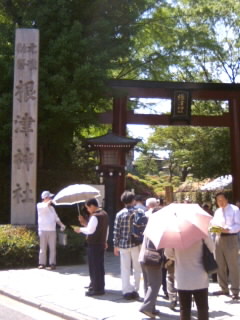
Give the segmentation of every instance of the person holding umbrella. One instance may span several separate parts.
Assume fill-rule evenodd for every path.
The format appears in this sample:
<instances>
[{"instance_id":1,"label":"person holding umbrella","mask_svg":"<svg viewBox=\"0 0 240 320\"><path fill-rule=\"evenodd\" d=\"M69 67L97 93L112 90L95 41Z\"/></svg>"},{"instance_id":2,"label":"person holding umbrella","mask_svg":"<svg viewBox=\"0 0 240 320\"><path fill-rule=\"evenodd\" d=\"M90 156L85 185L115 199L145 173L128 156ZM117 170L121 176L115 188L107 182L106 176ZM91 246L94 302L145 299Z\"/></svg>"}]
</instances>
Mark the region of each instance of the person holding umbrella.
<instances>
[{"instance_id":1,"label":"person holding umbrella","mask_svg":"<svg viewBox=\"0 0 240 320\"><path fill-rule=\"evenodd\" d=\"M53 271L56 267L56 223L61 227L61 231L64 231L65 225L61 221L56 212L54 207L52 205L52 197L55 196L48 191L43 191L41 195L42 201L43 202L37 203L38 227L38 231L40 242L39 260L39 264L38 269L44 269L47 264L47 249L49 246L49 265L48 269Z\"/></svg>"},{"instance_id":2,"label":"person holding umbrella","mask_svg":"<svg viewBox=\"0 0 240 320\"><path fill-rule=\"evenodd\" d=\"M192 296L194 296L198 311L198 320L208 320L208 290L209 280L208 273L205 271L202 260L203 248L203 238L211 253L215 247L213 241L209 235L209 225L212 217L197 204L173 203L153 214L147 225L144 233L154 244L156 249L165 248L165 253L166 257L175 261L175 268L174 272L176 285L178 291L180 310L180 320L191 320L191 306Z\"/></svg>"},{"instance_id":3,"label":"person holding umbrella","mask_svg":"<svg viewBox=\"0 0 240 320\"><path fill-rule=\"evenodd\" d=\"M85 206L89 214L89 220L86 224L81 216L79 218L80 223L86 226L78 228L76 226L73 230L77 233L82 233L87 235L87 240L88 246L87 250L90 280L90 285L88 291L86 292L86 296L97 296L105 294L105 280L104 257L104 252L107 247L108 227L108 216L106 212L99 207L98 202L95 198L91 198L85 202Z\"/></svg>"},{"instance_id":4,"label":"person holding umbrella","mask_svg":"<svg viewBox=\"0 0 240 320\"><path fill-rule=\"evenodd\" d=\"M199 240L190 246L190 247L182 249L178 248L172 249L166 247L165 252L166 257L175 261L175 274L176 288L178 292L180 309L180 320L191 320L191 313L192 295L196 303L198 315L198 320L209 320L208 307L208 292L209 280L208 273L204 269L202 261L202 254L203 240ZM214 250L214 245L213 241L210 236L206 238L205 237L204 241L212 253Z\"/></svg>"}]
</instances>

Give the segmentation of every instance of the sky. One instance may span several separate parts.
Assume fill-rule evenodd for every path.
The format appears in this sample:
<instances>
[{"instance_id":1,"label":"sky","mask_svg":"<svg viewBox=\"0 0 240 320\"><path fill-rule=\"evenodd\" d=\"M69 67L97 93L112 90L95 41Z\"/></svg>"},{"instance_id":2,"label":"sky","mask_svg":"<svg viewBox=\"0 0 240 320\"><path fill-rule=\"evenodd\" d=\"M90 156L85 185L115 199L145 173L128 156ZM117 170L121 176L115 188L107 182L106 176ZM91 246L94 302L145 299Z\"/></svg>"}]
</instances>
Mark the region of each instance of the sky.
<instances>
[{"instance_id":1,"label":"sky","mask_svg":"<svg viewBox=\"0 0 240 320\"><path fill-rule=\"evenodd\" d=\"M134 112L140 114L161 114L172 111L171 110L171 100L161 99L145 98L143 98L139 99L139 105L142 105L138 108L140 109L135 109ZM146 125L127 125L127 128L132 139L133 138L139 138L143 140L143 142L147 142L148 139L151 133L155 132L154 131L150 126ZM168 153L164 152L159 152L159 156L166 157ZM134 155L135 160L139 155L139 153L135 151Z\"/></svg>"}]
</instances>

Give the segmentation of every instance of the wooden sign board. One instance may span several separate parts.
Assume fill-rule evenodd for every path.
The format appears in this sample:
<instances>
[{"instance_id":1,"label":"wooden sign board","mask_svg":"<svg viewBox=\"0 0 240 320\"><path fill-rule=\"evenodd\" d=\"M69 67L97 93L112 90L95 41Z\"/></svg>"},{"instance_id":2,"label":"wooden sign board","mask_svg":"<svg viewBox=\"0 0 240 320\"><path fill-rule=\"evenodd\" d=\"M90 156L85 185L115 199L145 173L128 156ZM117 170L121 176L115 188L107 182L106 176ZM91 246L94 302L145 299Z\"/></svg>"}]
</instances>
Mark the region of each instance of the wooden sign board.
<instances>
[{"instance_id":1,"label":"wooden sign board","mask_svg":"<svg viewBox=\"0 0 240 320\"><path fill-rule=\"evenodd\" d=\"M183 121L190 122L191 112L191 96L189 91L183 90L175 90L173 96L172 102L171 117L171 121Z\"/></svg>"}]
</instances>

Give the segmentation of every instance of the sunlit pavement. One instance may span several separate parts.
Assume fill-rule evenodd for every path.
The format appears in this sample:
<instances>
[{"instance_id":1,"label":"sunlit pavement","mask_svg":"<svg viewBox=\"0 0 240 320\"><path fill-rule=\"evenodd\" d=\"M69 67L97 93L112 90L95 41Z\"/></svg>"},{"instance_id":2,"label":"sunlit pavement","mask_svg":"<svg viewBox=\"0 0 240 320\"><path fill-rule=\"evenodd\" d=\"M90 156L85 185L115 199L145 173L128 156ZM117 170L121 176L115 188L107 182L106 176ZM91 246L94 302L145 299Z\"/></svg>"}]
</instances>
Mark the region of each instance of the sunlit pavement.
<instances>
[{"instance_id":1,"label":"sunlit pavement","mask_svg":"<svg viewBox=\"0 0 240 320\"><path fill-rule=\"evenodd\" d=\"M73 266L62 266L53 271L35 269L13 270L0 271L0 293L4 294L34 306L63 317L63 319L77 319L85 320L101 319L119 320L148 319L138 311L141 305L141 301L127 301L122 298L119 262L119 257L115 257L112 252L106 252L106 294L102 296L92 297L85 297L85 286L89 285L88 268L86 264ZM231 297L221 296L212 296L213 292L219 290L218 284L210 282L209 291L209 305L210 319L216 319L220 320L231 319L240 319L240 301L232 301ZM179 309L177 306L176 311L169 310L169 302L163 298L161 289L158 299L157 306L161 313L160 319L171 319L175 320L179 319ZM197 319L196 312L196 306L193 304L193 319ZM143 297L143 281L141 281L140 297Z\"/></svg>"}]
</instances>

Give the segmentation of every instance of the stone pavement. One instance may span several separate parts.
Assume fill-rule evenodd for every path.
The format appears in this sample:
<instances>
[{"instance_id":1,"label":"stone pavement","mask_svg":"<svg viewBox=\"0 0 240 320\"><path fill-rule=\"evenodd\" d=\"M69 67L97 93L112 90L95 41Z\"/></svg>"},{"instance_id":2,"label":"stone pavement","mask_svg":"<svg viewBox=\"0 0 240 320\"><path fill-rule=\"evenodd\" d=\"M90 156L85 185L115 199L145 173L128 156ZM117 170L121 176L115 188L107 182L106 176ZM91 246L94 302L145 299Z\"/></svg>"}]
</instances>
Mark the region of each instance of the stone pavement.
<instances>
[{"instance_id":1,"label":"stone pavement","mask_svg":"<svg viewBox=\"0 0 240 320\"><path fill-rule=\"evenodd\" d=\"M0 294L4 294L23 302L42 309L62 317L67 320L101 320L105 319L114 320L142 320L149 319L138 311L141 305L141 301L127 301L122 298L119 262L119 257L115 257L112 252L106 252L106 293L104 296L92 297L86 297L84 287L88 285L89 281L87 264L72 266L62 266L53 271L44 270L40 270L36 268L20 270L12 270L0 271ZM240 320L240 302L232 301L230 297L223 296L217 297L213 296L212 292L220 289L216 283L210 283L209 294L210 319L222 320L229 319ZM170 319L175 320L179 319L179 308L177 307L175 312L169 309L169 302L163 298L161 289L158 299L157 306L161 313L160 320L166 320ZM193 305L193 319L197 319L196 309ZM140 297L143 296L143 281L141 281Z\"/></svg>"}]
</instances>

